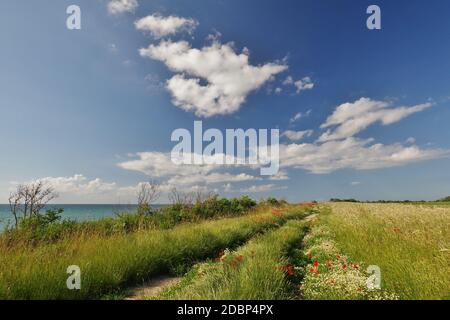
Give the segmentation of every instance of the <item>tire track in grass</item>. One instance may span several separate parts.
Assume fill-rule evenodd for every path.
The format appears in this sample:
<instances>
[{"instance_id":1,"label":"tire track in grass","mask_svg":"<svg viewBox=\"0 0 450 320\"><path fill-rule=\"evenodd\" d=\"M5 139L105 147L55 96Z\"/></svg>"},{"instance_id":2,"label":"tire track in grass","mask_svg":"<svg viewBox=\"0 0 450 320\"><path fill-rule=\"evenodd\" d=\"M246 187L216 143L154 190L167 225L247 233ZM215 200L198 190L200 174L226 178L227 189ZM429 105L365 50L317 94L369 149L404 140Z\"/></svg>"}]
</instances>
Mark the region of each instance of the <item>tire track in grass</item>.
<instances>
[{"instance_id":1,"label":"tire track in grass","mask_svg":"<svg viewBox=\"0 0 450 320\"><path fill-rule=\"evenodd\" d=\"M158 299L193 300L267 300L292 299L295 295L295 287L291 281L295 279L296 274L288 257L292 248L299 246L306 231L308 222L296 220L288 222L278 229L269 231L265 234L254 238L234 252L224 251L220 257L212 261L196 265L183 279L180 284L167 289L159 295Z\"/></svg>"}]
</instances>

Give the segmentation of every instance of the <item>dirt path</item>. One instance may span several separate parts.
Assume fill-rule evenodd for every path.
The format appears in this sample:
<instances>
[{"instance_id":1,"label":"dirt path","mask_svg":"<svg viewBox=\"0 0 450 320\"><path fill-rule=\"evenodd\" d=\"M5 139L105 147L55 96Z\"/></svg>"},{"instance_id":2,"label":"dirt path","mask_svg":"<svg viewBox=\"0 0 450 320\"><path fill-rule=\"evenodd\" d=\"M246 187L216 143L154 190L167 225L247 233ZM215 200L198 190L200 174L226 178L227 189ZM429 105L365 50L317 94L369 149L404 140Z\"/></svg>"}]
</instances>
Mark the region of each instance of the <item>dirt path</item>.
<instances>
[{"instance_id":1,"label":"dirt path","mask_svg":"<svg viewBox=\"0 0 450 320\"><path fill-rule=\"evenodd\" d=\"M304 219L304 220L308 222L315 220L318 216L318 214L313 214L308 216Z\"/></svg>"},{"instance_id":2,"label":"dirt path","mask_svg":"<svg viewBox=\"0 0 450 320\"><path fill-rule=\"evenodd\" d=\"M128 296L125 300L143 300L153 298L155 297L165 289L178 283L182 279L178 277L160 276L153 279L147 283L141 286L134 288L130 290L130 294Z\"/></svg>"},{"instance_id":3,"label":"dirt path","mask_svg":"<svg viewBox=\"0 0 450 320\"><path fill-rule=\"evenodd\" d=\"M175 285L179 283L182 279L182 277L162 276L154 278L148 282L143 285L130 289L128 294L125 300L144 300L154 298L158 296L163 290L167 288ZM318 216L316 213L305 218L306 221L310 221L314 219Z\"/></svg>"}]
</instances>

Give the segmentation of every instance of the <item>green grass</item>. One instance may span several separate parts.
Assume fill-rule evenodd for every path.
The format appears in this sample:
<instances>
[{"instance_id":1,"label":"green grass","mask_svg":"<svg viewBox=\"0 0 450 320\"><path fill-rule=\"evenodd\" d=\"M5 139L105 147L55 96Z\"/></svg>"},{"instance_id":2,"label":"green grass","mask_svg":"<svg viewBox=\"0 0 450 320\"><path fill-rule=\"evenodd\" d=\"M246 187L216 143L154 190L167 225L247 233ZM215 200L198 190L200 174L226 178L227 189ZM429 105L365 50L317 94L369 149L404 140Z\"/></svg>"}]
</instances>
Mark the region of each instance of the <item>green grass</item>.
<instances>
[{"instance_id":1,"label":"green grass","mask_svg":"<svg viewBox=\"0 0 450 320\"><path fill-rule=\"evenodd\" d=\"M161 294L160 299L220 299L243 300L251 299L266 300L289 299L295 297L295 286L287 279L290 275L294 280L288 257L289 252L292 247L299 247L306 230L306 223L302 221L289 221L286 225L276 230L273 230L250 241L235 252L228 252L218 261L212 261L196 265L185 277L179 285L169 289Z\"/></svg>"},{"instance_id":2,"label":"green grass","mask_svg":"<svg viewBox=\"0 0 450 320\"><path fill-rule=\"evenodd\" d=\"M106 294L112 294L129 285L141 283L156 274L180 271L187 266L217 254L220 249L236 246L263 231L274 228L290 219L297 218L303 215L303 209L294 208L281 217L275 215L268 210L241 217L194 223L181 224L169 230L150 230L109 236L90 234L66 238L53 243L34 247L28 246L0 247L0 299L89 299L98 298ZM81 267L81 290L74 291L66 289L66 268L72 264Z\"/></svg>"},{"instance_id":3,"label":"green grass","mask_svg":"<svg viewBox=\"0 0 450 320\"><path fill-rule=\"evenodd\" d=\"M320 224L331 230L332 236L340 250L356 261L362 261L369 265L377 265L381 268L382 288L399 295L401 299L450 299L450 270L449 266L450 256L450 209L446 207L437 207L397 204L366 204L332 203L330 213L321 215Z\"/></svg>"}]
</instances>

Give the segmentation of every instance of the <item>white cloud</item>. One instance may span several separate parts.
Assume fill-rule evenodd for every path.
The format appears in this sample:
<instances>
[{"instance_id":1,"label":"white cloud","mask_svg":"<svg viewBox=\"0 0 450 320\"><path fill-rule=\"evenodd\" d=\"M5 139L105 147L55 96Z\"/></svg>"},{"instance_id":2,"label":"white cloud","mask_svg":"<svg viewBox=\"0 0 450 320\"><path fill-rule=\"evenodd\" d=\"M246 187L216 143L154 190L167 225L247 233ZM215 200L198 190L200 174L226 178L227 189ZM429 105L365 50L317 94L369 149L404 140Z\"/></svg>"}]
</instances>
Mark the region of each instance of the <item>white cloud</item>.
<instances>
[{"instance_id":1,"label":"white cloud","mask_svg":"<svg viewBox=\"0 0 450 320\"><path fill-rule=\"evenodd\" d=\"M294 83L294 81L292 77L293 76L288 76L283 82L284 85L290 85Z\"/></svg>"},{"instance_id":2,"label":"white cloud","mask_svg":"<svg viewBox=\"0 0 450 320\"><path fill-rule=\"evenodd\" d=\"M140 172L153 177L160 177L180 175L195 175L197 174L204 175L213 170L213 165L178 165L172 162L170 153L154 152L142 152L136 154L137 159L125 161L117 165L123 169Z\"/></svg>"},{"instance_id":3,"label":"white cloud","mask_svg":"<svg viewBox=\"0 0 450 320\"><path fill-rule=\"evenodd\" d=\"M246 188L243 188L239 190L242 193L259 193L272 191L285 189L288 187L282 186L277 186L273 184L266 184L262 185L254 185L250 187Z\"/></svg>"},{"instance_id":4,"label":"white cloud","mask_svg":"<svg viewBox=\"0 0 450 320\"><path fill-rule=\"evenodd\" d=\"M337 107L333 114L329 116L325 123L321 125L321 128L337 127L333 130L329 130L323 134L319 139L321 142L333 140L342 139L353 136L375 123L380 121L382 125L392 124L410 115L424 110L431 107L432 103L425 103L410 107L399 107L393 108L391 102L379 101L375 101L368 98L362 98L352 103L345 103Z\"/></svg>"},{"instance_id":5,"label":"white cloud","mask_svg":"<svg viewBox=\"0 0 450 320\"><path fill-rule=\"evenodd\" d=\"M291 123L297 122L299 120L303 117L303 114L300 112L296 113L289 121Z\"/></svg>"},{"instance_id":6,"label":"white cloud","mask_svg":"<svg viewBox=\"0 0 450 320\"><path fill-rule=\"evenodd\" d=\"M283 82L283 85L287 86L291 86L292 85L296 87L296 92L297 94L301 92L302 91L309 90L313 89L315 85L310 77L305 77L299 80L295 81L292 76L288 76Z\"/></svg>"},{"instance_id":7,"label":"white cloud","mask_svg":"<svg viewBox=\"0 0 450 320\"><path fill-rule=\"evenodd\" d=\"M296 88L296 92L299 93L302 91L309 90L313 89L314 87L315 86L310 77L305 77L302 79L294 82L294 84Z\"/></svg>"},{"instance_id":8,"label":"white cloud","mask_svg":"<svg viewBox=\"0 0 450 320\"><path fill-rule=\"evenodd\" d=\"M200 183L212 184L216 183L227 182L239 182L257 180L261 179L244 173L234 175L229 173L213 173L205 175L196 175L176 176L169 179L168 183L172 185L190 185Z\"/></svg>"},{"instance_id":9,"label":"white cloud","mask_svg":"<svg viewBox=\"0 0 450 320\"><path fill-rule=\"evenodd\" d=\"M353 186L356 186L361 184L362 183L358 181L354 181L350 183L352 187Z\"/></svg>"},{"instance_id":10,"label":"white cloud","mask_svg":"<svg viewBox=\"0 0 450 320\"><path fill-rule=\"evenodd\" d=\"M66 193L87 194L108 192L115 189L117 187L116 183L107 183L98 178L92 180L88 180L85 176L78 174L70 177L46 177L39 180L46 184L50 185L54 188L56 192L61 193Z\"/></svg>"},{"instance_id":11,"label":"white cloud","mask_svg":"<svg viewBox=\"0 0 450 320\"><path fill-rule=\"evenodd\" d=\"M269 180L277 181L288 180L289 180L289 177L286 171L281 171L281 170L275 175L270 176Z\"/></svg>"},{"instance_id":12,"label":"white cloud","mask_svg":"<svg viewBox=\"0 0 450 320\"><path fill-rule=\"evenodd\" d=\"M351 137L343 140L335 141L328 141L324 143L300 144L296 144L280 145L280 163L282 167L286 167L301 168L316 174L323 174L332 172L337 170L351 168L351 169L364 170L384 168L399 166L421 161L444 157L449 155L449 151L441 149L422 149L417 146L405 146L398 144L385 145L380 143L374 143L373 139L360 139Z\"/></svg>"},{"instance_id":13,"label":"white cloud","mask_svg":"<svg viewBox=\"0 0 450 320\"><path fill-rule=\"evenodd\" d=\"M228 182L238 182L260 180L260 178L245 173L233 174L216 171L224 169L224 165L191 165L183 164L177 165L172 162L170 153L152 152L142 152L135 155L136 159L129 160L118 164L118 166L124 169L140 172L154 178L167 178L166 184L174 186L187 186L197 184L210 184ZM187 154L186 157L188 158L193 156L193 154ZM208 161L214 158L204 159Z\"/></svg>"},{"instance_id":14,"label":"white cloud","mask_svg":"<svg viewBox=\"0 0 450 320\"><path fill-rule=\"evenodd\" d=\"M135 194L124 194L119 186L114 182L106 182L99 178L89 179L83 175L79 174L72 175L74 176L46 177L24 182L26 184L38 181L38 180L44 182L47 186L51 186L58 195L58 197L52 202L57 203L119 203L121 199L126 200L135 201ZM18 183L11 183L12 191Z\"/></svg>"},{"instance_id":15,"label":"white cloud","mask_svg":"<svg viewBox=\"0 0 450 320\"><path fill-rule=\"evenodd\" d=\"M404 141L408 144L414 144L416 143L416 139L414 137L410 137Z\"/></svg>"},{"instance_id":16,"label":"white cloud","mask_svg":"<svg viewBox=\"0 0 450 320\"><path fill-rule=\"evenodd\" d=\"M143 18L136 21L135 24L136 29L148 32L155 38L160 38L175 34L181 31L185 31L190 33L198 26L198 22L191 18L187 18L175 16L164 17L158 14L154 14Z\"/></svg>"},{"instance_id":17,"label":"white cloud","mask_svg":"<svg viewBox=\"0 0 450 320\"><path fill-rule=\"evenodd\" d=\"M112 53L117 53L118 51L117 45L113 43L112 43L108 45L108 50Z\"/></svg>"},{"instance_id":18,"label":"white cloud","mask_svg":"<svg viewBox=\"0 0 450 320\"><path fill-rule=\"evenodd\" d=\"M185 41L174 42L170 41L163 41L156 45L151 45L147 48L143 48L139 50L141 56L146 57L164 62L169 69L178 73L168 80L166 86L172 95L174 104L184 110L194 112L198 116L207 117L230 114L238 111L250 93L260 88L275 75L287 69L287 65L272 63L256 66L250 65L248 51L237 54L231 44L222 44L215 42L208 46L199 49L193 48Z\"/></svg>"},{"instance_id":19,"label":"white cloud","mask_svg":"<svg viewBox=\"0 0 450 320\"><path fill-rule=\"evenodd\" d=\"M126 12L134 12L138 6L138 4L137 0L110 0L107 5L107 9L109 13L114 15Z\"/></svg>"},{"instance_id":20,"label":"white cloud","mask_svg":"<svg viewBox=\"0 0 450 320\"><path fill-rule=\"evenodd\" d=\"M401 107L393 108L390 102L376 101L367 98L363 98L353 103L346 103L338 106L334 112L320 128L336 127L322 134L315 143L291 144L280 145L280 165L285 168L300 168L316 174L330 173L342 169L349 169L364 170L394 167L416 162L450 156L449 150L437 149L423 149L415 145L415 139L409 138L405 145L398 143L387 145L379 143L375 143L373 139L360 139L353 136L365 129L370 125L376 122L386 125L397 122L411 114L424 110L431 107L431 103L420 104L412 107ZM302 138L313 133L301 131L287 131L283 134L293 140ZM291 123L301 118L303 114L299 113L291 119Z\"/></svg>"},{"instance_id":21,"label":"white cloud","mask_svg":"<svg viewBox=\"0 0 450 320\"><path fill-rule=\"evenodd\" d=\"M297 141L301 140L306 137L310 137L313 133L315 131L311 130L297 131L287 130L281 135L284 136L285 136L292 141Z\"/></svg>"}]
</instances>

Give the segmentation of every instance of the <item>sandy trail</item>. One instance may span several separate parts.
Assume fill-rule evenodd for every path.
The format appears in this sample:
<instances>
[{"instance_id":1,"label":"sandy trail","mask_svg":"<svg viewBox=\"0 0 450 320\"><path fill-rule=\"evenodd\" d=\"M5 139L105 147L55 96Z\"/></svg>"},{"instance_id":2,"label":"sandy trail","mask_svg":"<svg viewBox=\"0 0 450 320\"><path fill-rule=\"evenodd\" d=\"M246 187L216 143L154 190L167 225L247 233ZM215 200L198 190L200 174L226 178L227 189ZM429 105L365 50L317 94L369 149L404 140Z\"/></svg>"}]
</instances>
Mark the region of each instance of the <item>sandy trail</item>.
<instances>
[{"instance_id":1,"label":"sandy trail","mask_svg":"<svg viewBox=\"0 0 450 320\"><path fill-rule=\"evenodd\" d=\"M318 216L318 214L313 214L308 216L304 219L304 220L308 222L315 220Z\"/></svg>"},{"instance_id":2,"label":"sandy trail","mask_svg":"<svg viewBox=\"0 0 450 320\"><path fill-rule=\"evenodd\" d=\"M165 289L168 287L175 285L180 282L181 278L177 277L165 276L160 276L152 279L152 280L141 286L130 289L130 293L125 300L141 300L150 299L155 297Z\"/></svg>"}]
</instances>

